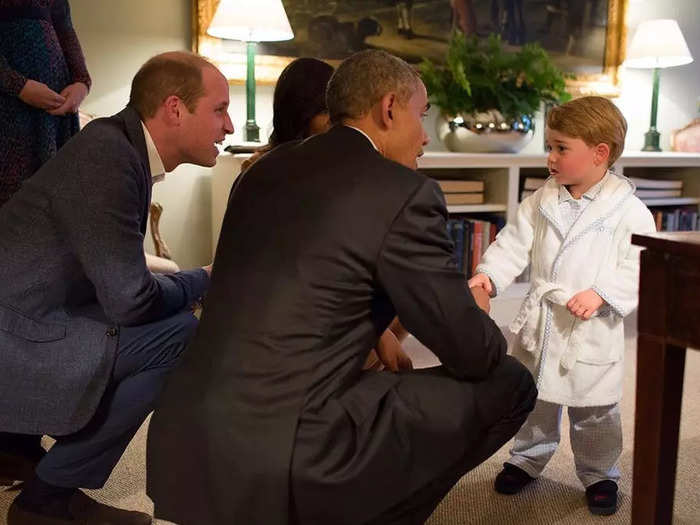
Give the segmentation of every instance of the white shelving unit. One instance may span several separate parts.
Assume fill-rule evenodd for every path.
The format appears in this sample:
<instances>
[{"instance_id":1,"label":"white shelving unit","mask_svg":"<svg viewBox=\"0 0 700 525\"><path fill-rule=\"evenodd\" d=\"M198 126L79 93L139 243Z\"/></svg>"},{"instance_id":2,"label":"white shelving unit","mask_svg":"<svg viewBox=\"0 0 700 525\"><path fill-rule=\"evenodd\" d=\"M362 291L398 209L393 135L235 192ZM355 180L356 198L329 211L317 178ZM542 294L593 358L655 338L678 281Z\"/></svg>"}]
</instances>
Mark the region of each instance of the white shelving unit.
<instances>
[{"instance_id":1,"label":"white shelving unit","mask_svg":"<svg viewBox=\"0 0 700 525\"><path fill-rule=\"evenodd\" d=\"M526 176L546 176L547 155L543 153L534 155L508 154L475 154L432 152L427 152L418 161L419 170L437 178L442 178L446 172L448 178L478 179L485 182L485 203L478 205L448 206L448 212L456 213L505 212L507 220L512 220L515 216L519 202L520 178ZM679 206L700 204L700 154L694 153L654 152L630 152L623 155L614 166L617 173L644 178L682 179L684 183L683 198L643 199L650 206Z\"/></svg>"},{"instance_id":2,"label":"white shelving unit","mask_svg":"<svg viewBox=\"0 0 700 525\"><path fill-rule=\"evenodd\" d=\"M479 204L475 205L448 205L447 209L449 213L467 213L490 212L503 212L507 210L507 206L504 204Z\"/></svg>"},{"instance_id":3,"label":"white shelving unit","mask_svg":"<svg viewBox=\"0 0 700 525\"><path fill-rule=\"evenodd\" d=\"M546 154L531 155L511 154L476 154L427 152L418 160L419 169L432 177L483 180L485 184L485 203L476 205L456 205L447 207L450 213L505 213L506 221L515 218L519 201L520 178L529 175L546 176ZM700 204L700 154L662 152L658 153L630 152L624 154L615 165L616 172L635 177L683 180L683 197L663 199L645 199L649 206L678 206ZM235 155L225 154L220 156L212 173L212 224L213 246L215 250L230 189L240 170L241 163L250 155Z\"/></svg>"}]
</instances>

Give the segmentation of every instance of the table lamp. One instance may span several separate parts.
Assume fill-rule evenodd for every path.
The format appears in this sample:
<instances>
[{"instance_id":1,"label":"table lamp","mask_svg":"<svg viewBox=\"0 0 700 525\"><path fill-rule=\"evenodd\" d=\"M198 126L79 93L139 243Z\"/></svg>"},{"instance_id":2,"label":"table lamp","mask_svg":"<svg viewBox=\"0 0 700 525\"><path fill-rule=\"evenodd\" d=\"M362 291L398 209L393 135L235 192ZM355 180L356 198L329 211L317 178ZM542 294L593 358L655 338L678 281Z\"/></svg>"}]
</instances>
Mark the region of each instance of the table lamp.
<instances>
[{"instance_id":1,"label":"table lamp","mask_svg":"<svg viewBox=\"0 0 700 525\"><path fill-rule=\"evenodd\" d=\"M259 142L259 128L255 121L255 55L257 42L280 41L293 39L294 35L281 0L220 0L212 20L207 30L208 34L217 38L243 41L247 42L246 104L247 118L244 133L244 141Z\"/></svg>"},{"instance_id":2,"label":"table lamp","mask_svg":"<svg viewBox=\"0 0 700 525\"><path fill-rule=\"evenodd\" d=\"M624 65L630 68L644 68L653 69L653 84L650 128L645 135L645 143L642 151L661 151L659 144L660 135L656 128L658 100L660 69L688 64L693 60L686 42L676 21L669 19L656 19L640 23L630 45Z\"/></svg>"}]
</instances>

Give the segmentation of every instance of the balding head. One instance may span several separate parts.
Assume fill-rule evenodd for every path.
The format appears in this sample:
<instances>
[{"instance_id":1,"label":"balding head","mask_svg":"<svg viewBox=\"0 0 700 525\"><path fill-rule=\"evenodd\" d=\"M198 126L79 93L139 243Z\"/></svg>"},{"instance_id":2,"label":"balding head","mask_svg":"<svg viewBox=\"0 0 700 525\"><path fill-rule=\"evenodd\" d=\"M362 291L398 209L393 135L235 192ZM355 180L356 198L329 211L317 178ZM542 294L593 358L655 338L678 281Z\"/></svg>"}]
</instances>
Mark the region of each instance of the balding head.
<instances>
[{"instance_id":1,"label":"balding head","mask_svg":"<svg viewBox=\"0 0 700 525\"><path fill-rule=\"evenodd\" d=\"M216 68L210 62L198 55L184 51L173 51L157 55L148 60L139 70L132 81L129 105L135 109L143 120L153 117L165 99L173 94L181 99L190 112L194 112L198 100L204 93L202 73L203 68Z\"/></svg>"}]
</instances>

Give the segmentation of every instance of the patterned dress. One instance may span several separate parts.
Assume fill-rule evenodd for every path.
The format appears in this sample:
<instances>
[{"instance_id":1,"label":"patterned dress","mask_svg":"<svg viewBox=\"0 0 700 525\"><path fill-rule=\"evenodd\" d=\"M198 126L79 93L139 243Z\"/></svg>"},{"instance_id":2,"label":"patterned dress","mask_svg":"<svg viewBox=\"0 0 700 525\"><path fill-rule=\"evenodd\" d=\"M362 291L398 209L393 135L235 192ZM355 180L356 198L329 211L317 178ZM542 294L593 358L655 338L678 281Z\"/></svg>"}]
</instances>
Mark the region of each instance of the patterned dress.
<instances>
[{"instance_id":1,"label":"patterned dress","mask_svg":"<svg viewBox=\"0 0 700 525\"><path fill-rule=\"evenodd\" d=\"M27 79L42 82L58 94L68 85L79 81L90 87L90 79L79 43L71 21L68 0L0 0L0 207L4 204L37 169L53 155L79 129L77 113L64 116L53 116L42 110L28 105L17 98Z\"/></svg>"}]
</instances>

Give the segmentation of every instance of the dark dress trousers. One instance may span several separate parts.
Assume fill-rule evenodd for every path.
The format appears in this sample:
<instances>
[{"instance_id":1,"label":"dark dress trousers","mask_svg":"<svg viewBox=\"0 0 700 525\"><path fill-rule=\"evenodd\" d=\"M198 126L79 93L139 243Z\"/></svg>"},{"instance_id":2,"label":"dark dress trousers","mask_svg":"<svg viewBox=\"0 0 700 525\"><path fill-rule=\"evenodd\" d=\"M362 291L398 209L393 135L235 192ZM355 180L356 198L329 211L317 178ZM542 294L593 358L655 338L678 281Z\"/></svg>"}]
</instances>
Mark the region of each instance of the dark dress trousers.
<instances>
[{"instance_id":1,"label":"dark dress trousers","mask_svg":"<svg viewBox=\"0 0 700 525\"><path fill-rule=\"evenodd\" d=\"M164 389L151 422L148 440L148 492L155 503L156 516L183 524L304 524L421 523L463 473L485 459L516 432L534 403L535 389L529 372L505 354L506 342L496 325L475 303L456 267L446 229L446 208L437 183L380 155L360 132L339 125L322 135L276 148L243 173L231 193L216 254L211 288L197 335ZM361 371L368 353L396 313L408 330L440 357L443 367L406 373Z\"/></svg>"},{"instance_id":2,"label":"dark dress trousers","mask_svg":"<svg viewBox=\"0 0 700 525\"><path fill-rule=\"evenodd\" d=\"M146 267L143 250L152 183L145 140L139 115L128 107L115 116L92 121L37 172L8 203L0 208L0 359L0 431L61 436L75 433L92 419L115 371L115 360L120 343L133 340L136 333L120 334L124 328L154 323L177 315L201 295L209 283L206 272L200 269L169 275L153 275ZM151 333L151 344L158 339Z\"/></svg>"}]
</instances>

